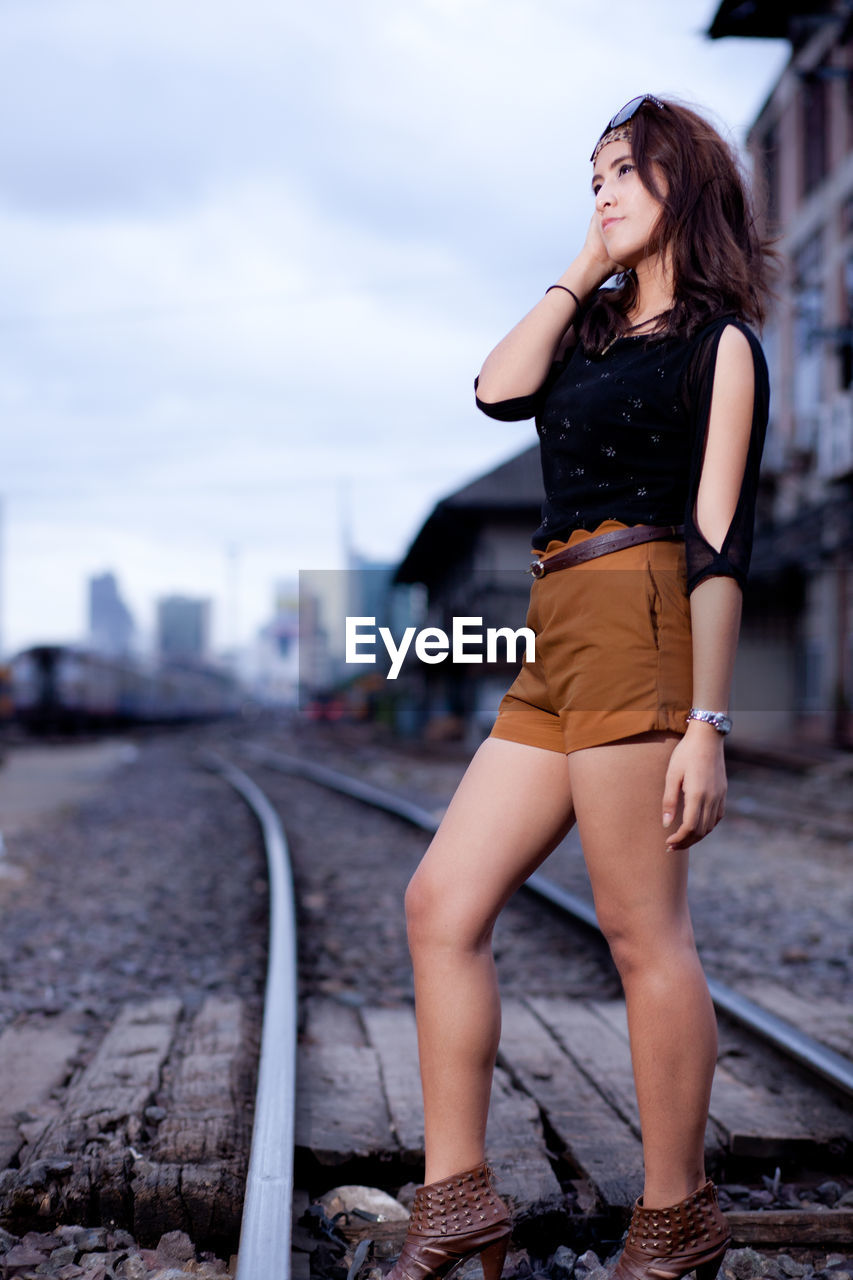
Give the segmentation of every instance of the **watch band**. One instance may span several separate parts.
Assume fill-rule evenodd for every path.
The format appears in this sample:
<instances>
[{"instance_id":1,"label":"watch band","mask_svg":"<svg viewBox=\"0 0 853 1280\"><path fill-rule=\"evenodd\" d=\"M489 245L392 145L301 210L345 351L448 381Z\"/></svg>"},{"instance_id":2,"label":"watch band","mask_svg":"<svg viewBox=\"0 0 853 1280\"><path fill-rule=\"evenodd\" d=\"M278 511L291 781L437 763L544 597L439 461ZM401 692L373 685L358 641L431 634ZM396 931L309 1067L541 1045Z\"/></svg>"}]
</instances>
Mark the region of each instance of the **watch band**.
<instances>
[{"instance_id":1,"label":"watch band","mask_svg":"<svg viewBox=\"0 0 853 1280\"><path fill-rule=\"evenodd\" d=\"M727 734L731 731L732 725L732 721L725 713L717 712L713 712L697 708L691 708L686 720L699 720L711 724L717 731L723 735Z\"/></svg>"}]
</instances>

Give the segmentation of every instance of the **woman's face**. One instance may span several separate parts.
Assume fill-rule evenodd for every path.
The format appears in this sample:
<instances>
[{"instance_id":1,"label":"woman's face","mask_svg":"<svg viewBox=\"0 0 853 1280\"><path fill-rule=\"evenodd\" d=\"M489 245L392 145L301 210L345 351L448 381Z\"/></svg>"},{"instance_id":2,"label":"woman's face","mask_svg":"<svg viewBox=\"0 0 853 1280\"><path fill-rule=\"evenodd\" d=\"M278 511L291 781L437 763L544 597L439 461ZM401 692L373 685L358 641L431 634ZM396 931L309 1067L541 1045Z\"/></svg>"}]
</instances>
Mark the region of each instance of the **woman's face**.
<instances>
[{"instance_id":1,"label":"woman's face","mask_svg":"<svg viewBox=\"0 0 853 1280\"><path fill-rule=\"evenodd\" d=\"M648 244L662 208L661 204L640 181L634 162L629 141L616 139L602 147L594 161L592 184L601 233L610 258L624 267L636 267L649 253ZM659 183L663 188L662 175L655 173Z\"/></svg>"}]
</instances>

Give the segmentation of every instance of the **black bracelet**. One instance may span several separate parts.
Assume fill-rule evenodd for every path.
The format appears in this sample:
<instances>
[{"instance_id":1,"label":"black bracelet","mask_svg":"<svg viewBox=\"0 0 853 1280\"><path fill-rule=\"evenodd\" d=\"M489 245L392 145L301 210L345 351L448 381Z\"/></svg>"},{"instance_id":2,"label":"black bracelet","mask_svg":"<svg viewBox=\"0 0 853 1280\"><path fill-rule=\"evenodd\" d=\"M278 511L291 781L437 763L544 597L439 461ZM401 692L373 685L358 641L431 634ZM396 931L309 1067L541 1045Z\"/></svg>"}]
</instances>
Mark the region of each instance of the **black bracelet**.
<instances>
[{"instance_id":1,"label":"black bracelet","mask_svg":"<svg viewBox=\"0 0 853 1280\"><path fill-rule=\"evenodd\" d=\"M570 294L570 295L574 300L579 310L581 305L579 298L573 291L567 287L560 284L555 284L548 287L545 292L549 292L553 289L560 289Z\"/></svg>"}]
</instances>

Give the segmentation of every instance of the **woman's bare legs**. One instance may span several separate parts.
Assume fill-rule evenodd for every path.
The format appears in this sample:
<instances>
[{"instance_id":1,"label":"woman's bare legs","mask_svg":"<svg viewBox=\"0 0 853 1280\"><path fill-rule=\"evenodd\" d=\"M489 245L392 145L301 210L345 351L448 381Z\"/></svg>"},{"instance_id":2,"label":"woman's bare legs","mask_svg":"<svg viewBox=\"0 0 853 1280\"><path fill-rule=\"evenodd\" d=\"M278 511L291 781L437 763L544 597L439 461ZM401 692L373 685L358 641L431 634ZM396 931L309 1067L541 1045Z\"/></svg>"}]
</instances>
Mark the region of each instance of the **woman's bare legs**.
<instances>
[{"instance_id":1,"label":"woman's bare legs","mask_svg":"<svg viewBox=\"0 0 853 1280\"><path fill-rule=\"evenodd\" d=\"M495 919L510 897L570 829L574 819L567 761L564 754L489 737L477 751L406 894L406 912L414 971L419 1050L425 1116L426 1184L472 1168L482 1162L492 1074L500 1035L500 1007L491 940Z\"/></svg>"},{"instance_id":2,"label":"woman's bare legs","mask_svg":"<svg viewBox=\"0 0 853 1280\"><path fill-rule=\"evenodd\" d=\"M678 734L652 733L568 755L489 738L478 751L407 893L407 912L414 971L425 1119L427 1183L475 1166L482 1160L490 1086L500 1030L500 1013L491 944L492 925L505 902L569 829L577 815L597 910L625 987L646 1168L644 1205L655 1208L677 1203L704 1182L704 1133L716 1052L716 1024L707 986L695 949L686 898L687 853L667 853L660 812L666 768Z\"/></svg>"},{"instance_id":3,"label":"woman's bare legs","mask_svg":"<svg viewBox=\"0 0 853 1280\"><path fill-rule=\"evenodd\" d=\"M643 1137L645 1168L644 1206L654 1209L676 1204L704 1183L704 1133L717 1048L715 1015L704 975L696 952L687 902L687 852L670 853L666 850L661 805L667 764L679 735L660 732L574 752L568 756L571 789L600 924L608 940L625 989L633 1065ZM670 829L676 829L682 818L679 811Z\"/></svg>"}]
</instances>

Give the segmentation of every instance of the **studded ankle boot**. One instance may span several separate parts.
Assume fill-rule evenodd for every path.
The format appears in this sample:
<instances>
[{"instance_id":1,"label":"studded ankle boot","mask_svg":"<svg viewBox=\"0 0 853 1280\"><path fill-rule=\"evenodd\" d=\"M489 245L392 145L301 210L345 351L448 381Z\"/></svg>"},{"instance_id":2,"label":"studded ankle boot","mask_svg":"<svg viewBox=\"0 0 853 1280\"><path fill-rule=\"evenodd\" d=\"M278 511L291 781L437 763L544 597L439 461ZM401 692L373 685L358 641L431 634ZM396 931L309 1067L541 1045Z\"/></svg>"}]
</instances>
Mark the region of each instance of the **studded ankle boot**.
<instances>
[{"instance_id":1,"label":"studded ankle boot","mask_svg":"<svg viewBox=\"0 0 853 1280\"><path fill-rule=\"evenodd\" d=\"M714 1280L731 1239L723 1216L718 1206L714 1185L709 1179L700 1189L674 1206L660 1209L645 1209L639 1199L635 1204L625 1247L609 1280L679 1280L695 1269L697 1280Z\"/></svg>"},{"instance_id":2,"label":"studded ankle boot","mask_svg":"<svg viewBox=\"0 0 853 1280\"><path fill-rule=\"evenodd\" d=\"M474 1169L417 1189L403 1249L386 1280L434 1280L445 1277L465 1260L477 1254L481 1256L484 1280L500 1280L511 1232L510 1211L494 1190L488 1165L482 1164Z\"/></svg>"}]
</instances>

